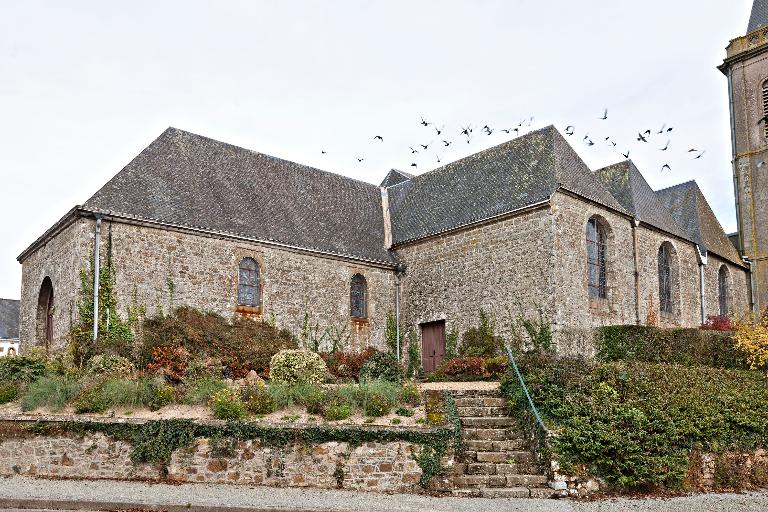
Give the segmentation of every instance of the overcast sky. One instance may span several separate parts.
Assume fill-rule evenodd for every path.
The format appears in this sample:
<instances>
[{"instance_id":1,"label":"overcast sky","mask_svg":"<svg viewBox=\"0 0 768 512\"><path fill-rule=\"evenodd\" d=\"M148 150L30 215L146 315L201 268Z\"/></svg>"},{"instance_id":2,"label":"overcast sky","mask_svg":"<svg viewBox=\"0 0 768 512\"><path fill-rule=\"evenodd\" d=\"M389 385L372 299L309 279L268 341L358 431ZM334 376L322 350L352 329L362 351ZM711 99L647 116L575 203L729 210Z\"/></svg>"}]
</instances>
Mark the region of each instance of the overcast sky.
<instances>
[{"instance_id":1,"label":"overcast sky","mask_svg":"<svg viewBox=\"0 0 768 512\"><path fill-rule=\"evenodd\" d=\"M735 231L726 78L714 67L722 62L729 39L745 34L751 5L750 0L540 1L253 1L49 2L0 0L0 297L19 298L22 266L14 258L74 205L83 203L169 125L252 149L378 184L391 167L422 173L451 161L512 138L501 131L533 116L532 127L576 125L576 133L570 141L592 169L624 159L618 150L627 151L655 189L696 178L726 230ZM675 128L668 136L655 135L647 145L635 141L638 130L659 130L664 123ZM445 129L441 136L419 124L421 116ZM462 142L460 125L475 126L472 142ZM407 147L433 142L428 150L413 156ZM697 161L686 151L693 147L707 152ZM498 130L490 137L479 132L485 123ZM615 149L604 141L608 135L619 144ZM587 131L595 146L582 141ZM442 138L455 142L445 149ZM668 151L658 151L671 139ZM673 170L660 172L666 162ZM608 120L599 119L608 107Z\"/></svg>"}]
</instances>

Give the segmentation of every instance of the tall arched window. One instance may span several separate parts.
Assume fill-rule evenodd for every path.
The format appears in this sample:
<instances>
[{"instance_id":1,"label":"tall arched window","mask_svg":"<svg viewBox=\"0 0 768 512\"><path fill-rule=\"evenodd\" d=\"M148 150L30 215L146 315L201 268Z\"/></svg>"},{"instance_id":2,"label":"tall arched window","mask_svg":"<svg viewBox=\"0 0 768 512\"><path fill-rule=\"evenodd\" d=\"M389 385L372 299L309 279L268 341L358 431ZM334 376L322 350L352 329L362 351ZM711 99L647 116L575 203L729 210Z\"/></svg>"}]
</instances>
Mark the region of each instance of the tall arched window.
<instances>
[{"instance_id":1,"label":"tall arched window","mask_svg":"<svg viewBox=\"0 0 768 512\"><path fill-rule=\"evenodd\" d=\"M667 243L663 243L658 250L658 266L659 288L659 306L661 312L670 314L673 312L672 299L672 278L671 255L671 246Z\"/></svg>"},{"instance_id":2,"label":"tall arched window","mask_svg":"<svg viewBox=\"0 0 768 512\"><path fill-rule=\"evenodd\" d=\"M603 299L607 298L606 246L606 235L605 230L597 218L593 218L588 221L586 232L588 275L588 280L589 294L590 298L599 298Z\"/></svg>"},{"instance_id":3,"label":"tall arched window","mask_svg":"<svg viewBox=\"0 0 768 512\"><path fill-rule=\"evenodd\" d=\"M768 79L762 84L762 116L768 116ZM763 128L764 136L768 139L768 122L763 122Z\"/></svg>"},{"instance_id":4,"label":"tall arched window","mask_svg":"<svg viewBox=\"0 0 768 512\"><path fill-rule=\"evenodd\" d=\"M367 318L367 284L365 278L360 274L356 274L351 278L350 295L350 313L352 318L364 319Z\"/></svg>"},{"instance_id":5,"label":"tall arched window","mask_svg":"<svg viewBox=\"0 0 768 512\"><path fill-rule=\"evenodd\" d=\"M260 306L260 274L258 264L254 258L247 257L242 259L239 266L238 293L238 304L244 306L251 306L255 307Z\"/></svg>"},{"instance_id":6,"label":"tall arched window","mask_svg":"<svg viewBox=\"0 0 768 512\"><path fill-rule=\"evenodd\" d=\"M718 275L719 304L719 313L721 316L725 316L729 314L728 301L728 269L726 265L722 265L719 270Z\"/></svg>"}]
</instances>

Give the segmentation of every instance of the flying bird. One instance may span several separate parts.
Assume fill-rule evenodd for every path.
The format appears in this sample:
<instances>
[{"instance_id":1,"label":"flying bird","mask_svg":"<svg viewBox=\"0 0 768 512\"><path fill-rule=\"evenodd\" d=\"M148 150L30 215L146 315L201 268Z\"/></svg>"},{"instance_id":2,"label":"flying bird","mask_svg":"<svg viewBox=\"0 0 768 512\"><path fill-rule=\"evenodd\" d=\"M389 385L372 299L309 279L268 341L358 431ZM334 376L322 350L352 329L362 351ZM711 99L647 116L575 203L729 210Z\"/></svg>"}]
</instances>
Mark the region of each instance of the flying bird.
<instances>
[{"instance_id":1,"label":"flying bird","mask_svg":"<svg viewBox=\"0 0 768 512\"><path fill-rule=\"evenodd\" d=\"M648 141L646 137L642 133L638 133L638 136L637 141L641 141L645 143L649 142Z\"/></svg>"},{"instance_id":2,"label":"flying bird","mask_svg":"<svg viewBox=\"0 0 768 512\"><path fill-rule=\"evenodd\" d=\"M603 116L599 119L603 120L607 120L608 116L608 111L607 107L604 111Z\"/></svg>"},{"instance_id":3,"label":"flying bird","mask_svg":"<svg viewBox=\"0 0 768 512\"><path fill-rule=\"evenodd\" d=\"M321 154L325 155L326 154L328 153L324 150L321 150Z\"/></svg>"},{"instance_id":4,"label":"flying bird","mask_svg":"<svg viewBox=\"0 0 768 512\"><path fill-rule=\"evenodd\" d=\"M417 164L416 163L412 163L411 162L410 167L417 167Z\"/></svg>"},{"instance_id":5,"label":"flying bird","mask_svg":"<svg viewBox=\"0 0 768 512\"><path fill-rule=\"evenodd\" d=\"M626 153L622 153L622 154L626 160L627 158L628 160L630 153L629 149Z\"/></svg>"},{"instance_id":6,"label":"flying bird","mask_svg":"<svg viewBox=\"0 0 768 512\"><path fill-rule=\"evenodd\" d=\"M673 127L666 127L668 126L664 123L660 129L657 133L658 134L668 133L672 131L673 131Z\"/></svg>"},{"instance_id":7,"label":"flying bird","mask_svg":"<svg viewBox=\"0 0 768 512\"><path fill-rule=\"evenodd\" d=\"M573 135L575 131L575 127L571 125L570 125L565 128L565 132L568 136L572 136Z\"/></svg>"},{"instance_id":8,"label":"flying bird","mask_svg":"<svg viewBox=\"0 0 768 512\"><path fill-rule=\"evenodd\" d=\"M594 146L595 144L590 138L587 143L588 146Z\"/></svg>"},{"instance_id":9,"label":"flying bird","mask_svg":"<svg viewBox=\"0 0 768 512\"><path fill-rule=\"evenodd\" d=\"M411 149L412 154L418 153L418 150L414 149L414 148L409 146L410 151Z\"/></svg>"},{"instance_id":10,"label":"flying bird","mask_svg":"<svg viewBox=\"0 0 768 512\"><path fill-rule=\"evenodd\" d=\"M660 151L667 151L669 147L670 143L670 140L668 140L666 144L663 148L660 148Z\"/></svg>"},{"instance_id":11,"label":"flying bird","mask_svg":"<svg viewBox=\"0 0 768 512\"><path fill-rule=\"evenodd\" d=\"M374 138L374 140L380 140L382 142L384 141L383 137L379 135L376 135Z\"/></svg>"},{"instance_id":12,"label":"flying bird","mask_svg":"<svg viewBox=\"0 0 768 512\"><path fill-rule=\"evenodd\" d=\"M429 144L424 145L426 144L419 144L424 150L428 149L428 146L432 143L427 143Z\"/></svg>"},{"instance_id":13,"label":"flying bird","mask_svg":"<svg viewBox=\"0 0 768 512\"><path fill-rule=\"evenodd\" d=\"M441 163L441 161L439 155L436 155L437 161L437 163Z\"/></svg>"},{"instance_id":14,"label":"flying bird","mask_svg":"<svg viewBox=\"0 0 768 512\"><path fill-rule=\"evenodd\" d=\"M700 159L706 152L706 150L705 150L701 152L696 156L695 155L694 159Z\"/></svg>"},{"instance_id":15,"label":"flying bird","mask_svg":"<svg viewBox=\"0 0 768 512\"><path fill-rule=\"evenodd\" d=\"M453 142L444 140L441 142L443 142L445 147L449 146L449 145Z\"/></svg>"},{"instance_id":16,"label":"flying bird","mask_svg":"<svg viewBox=\"0 0 768 512\"><path fill-rule=\"evenodd\" d=\"M422 115L420 123L425 127L431 124L431 123L425 120Z\"/></svg>"},{"instance_id":17,"label":"flying bird","mask_svg":"<svg viewBox=\"0 0 768 512\"><path fill-rule=\"evenodd\" d=\"M671 171L671 167L667 164L664 164L661 169L661 173L662 172L666 169Z\"/></svg>"},{"instance_id":18,"label":"flying bird","mask_svg":"<svg viewBox=\"0 0 768 512\"><path fill-rule=\"evenodd\" d=\"M364 159L365 158L356 157L356 158L358 162L362 162Z\"/></svg>"},{"instance_id":19,"label":"flying bird","mask_svg":"<svg viewBox=\"0 0 768 512\"><path fill-rule=\"evenodd\" d=\"M583 137L583 141L587 141L589 139L589 135L588 133Z\"/></svg>"},{"instance_id":20,"label":"flying bird","mask_svg":"<svg viewBox=\"0 0 768 512\"><path fill-rule=\"evenodd\" d=\"M468 137L470 136L471 129L468 125L467 127L462 127L460 134L464 135Z\"/></svg>"},{"instance_id":21,"label":"flying bird","mask_svg":"<svg viewBox=\"0 0 768 512\"><path fill-rule=\"evenodd\" d=\"M504 132L508 134L513 130L509 129L501 129L500 131Z\"/></svg>"},{"instance_id":22,"label":"flying bird","mask_svg":"<svg viewBox=\"0 0 768 512\"><path fill-rule=\"evenodd\" d=\"M436 126L434 127L438 136L441 135L442 132L444 128L444 126L438 129Z\"/></svg>"},{"instance_id":23,"label":"flying bird","mask_svg":"<svg viewBox=\"0 0 768 512\"><path fill-rule=\"evenodd\" d=\"M687 151L689 153L695 152L698 152L699 150L695 148L692 148Z\"/></svg>"}]
</instances>

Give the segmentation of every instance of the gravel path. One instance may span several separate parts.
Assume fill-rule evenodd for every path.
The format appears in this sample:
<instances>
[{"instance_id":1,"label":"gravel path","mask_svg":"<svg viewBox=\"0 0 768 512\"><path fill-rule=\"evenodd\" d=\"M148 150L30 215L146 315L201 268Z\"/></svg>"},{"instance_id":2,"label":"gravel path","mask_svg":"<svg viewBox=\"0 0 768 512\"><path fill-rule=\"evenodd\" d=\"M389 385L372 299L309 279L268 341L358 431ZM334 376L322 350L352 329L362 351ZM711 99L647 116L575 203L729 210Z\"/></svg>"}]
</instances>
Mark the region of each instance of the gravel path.
<instances>
[{"instance_id":1,"label":"gravel path","mask_svg":"<svg viewBox=\"0 0 768 512\"><path fill-rule=\"evenodd\" d=\"M254 510L367 512L484 512L488 511L523 512L595 512L610 511L689 512L768 511L768 492L743 494L711 494L665 499L648 499L640 500L616 499L597 502L580 502L569 500L548 500L526 499L499 500L464 498L435 498L413 495L391 495L335 490L253 487L225 485L193 484L176 485L110 481L43 480L17 476L8 478L0 478L0 509L30 508L47 509L88 509L90 504L100 504L89 509L103 508L107 504L116 504L126 508L167 508L197 512L250 509Z\"/></svg>"}]
</instances>

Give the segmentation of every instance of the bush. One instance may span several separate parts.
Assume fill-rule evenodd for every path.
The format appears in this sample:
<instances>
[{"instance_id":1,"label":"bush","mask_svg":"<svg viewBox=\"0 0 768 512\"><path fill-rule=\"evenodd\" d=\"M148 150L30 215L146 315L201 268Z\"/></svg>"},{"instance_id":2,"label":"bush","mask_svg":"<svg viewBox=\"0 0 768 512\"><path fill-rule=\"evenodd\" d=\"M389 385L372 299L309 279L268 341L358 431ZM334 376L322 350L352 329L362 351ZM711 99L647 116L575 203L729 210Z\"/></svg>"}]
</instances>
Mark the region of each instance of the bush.
<instances>
[{"instance_id":1,"label":"bush","mask_svg":"<svg viewBox=\"0 0 768 512\"><path fill-rule=\"evenodd\" d=\"M503 355L504 351L503 339L495 334L495 321L490 317L481 309L479 313L479 326L476 328L471 328L464 333L459 348L459 355L462 357L494 357Z\"/></svg>"},{"instance_id":2,"label":"bush","mask_svg":"<svg viewBox=\"0 0 768 512\"><path fill-rule=\"evenodd\" d=\"M266 386L260 386L250 386L246 387L241 390L241 399L246 408L250 413L259 415L268 414L275 411L275 405L271 395Z\"/></svg>"},{"instance_id":3,"label":"bush","mask_svg":"<svg viewBox=\"0 0 768 512\"><path fill-rule=\"evenodd\" d=\"M277 383L271 382L267 387L277 410L298 405L301 406L306 406L316 398L318 394L323 392L321 388L314 384L299 383L295 384Z\"/></svg>"},{"instance_id":4,"label":"bush","mask_svg":"<svg viewBox=\"0 0 768 512\"><path fill-rule=\"evenodd\" d=\"M711 330L724 331L729 332L735 330L730 316L726 315L707 315L706 321L702 325L700 328L704 330Z\"/></svg>"},{"instance_id":5,"label":"bush","mask_svg":"<svg viewBox=\"0 0 768 512\"><path fill-rule=\"evenodd\" d=\"M327 365L329 372L338 379L359 381L360 370L367 360L373 355L377 353L376 349L370 347L361 352L345 352L325 353L321 354Z\"/></svg>"},{"instance_id":6,"label":"bush","mask_svg":"<svg viewBox=\"0 0 768 512\"><path fill-rule=\"evenodd\" d=\"M16 400L19 394L18 388L16 384L10 383L0 383L0 404L4 404Z\"/></svg>"},{"instance_id":7,"label":"bush","mask_svg":"<svg viewBox=\"0 0 768 512\"><path fill-rule=\"evenodd\" d=\"M548 361L521 356L520 365L533 400L548 423L559 432L550 439L550 447L565 472L572 472L580 466L615 485L632 488L664 486L679 488L685 476L692 447L719 453L727 451L751 451L768 445L768 380L758 372L640 362L621 362L601 363L578 359ZM519 416L530 418L529 406L518 385L516 376L510 373L503 381L502 389Z\"/></svg>"},{"instance_id":8,"label":"bush","mask_svg":"<svg viewBox=\"0 0 768 512\"><path fill-rule=\"evenodd\" d=\"M222 376L222 364L221 359L209 357L198 357L190 360L187 365L184 374L184 380L216 379L220 379Z\"/></svg>"},{"instance_id":9,"label":"bush","mask_svg":"<svg viewBox=\"0 0 768 512\"><path fill-rule=\"evenodd\" d=\"M110 405L102 394L100 387L94 387L84 391L75 401L73 404L75 413L79 414L90 413L102 413L108 409Z\"/></svg>"},{"instance_id":10,"label":"bush","mask_svg":"<svg viewBox=\"0 0 768 512\"><path fill-rule=\"evenodd\" d=\"M677 328L673 329L631 325L599 327L595 337L598 359L605 362L624 360L679 364L687 366L699 365L733 369L748 369L745 356L735 346L732 337L727 333L711 330Z\"/></svg>"},{"instance_id":11,"label":"bush","mask_svg":"<svg viewBox=\"0 0 768 512\"><path fill-rule=\"evenodd\" d=\"M183 401L188 404L193 405L198 405L207 404L213 394L227 388L226 384L222 379L209 376L204 376L186 382L185 387L184 397Z\"/></svg>"},{"instance_id":12,"label":"bush","mask_svg":"<svg viewBox=\"0 0 768 512\"><path fill-rule=\"evenodd\" d=\"M411 417L414 415L414 411L406 408L400 407L394 412L399 416L407 417Z\"/></svg>"},{"instance_id":13,"label":"bush","mask_svg":"<svg viewBox=\"0 0 768 512\"><path fill-rule=\"evenodd\" d=\"M485 360L481 357L459 357L448 360L443 360L438 367L429 380L482 380L485 376Z\"/></svg>"},{"instance_id":14,"label":"bush","mask_svg":"<svg viewBox=\"0 0 768 512\"><path fill-rule=\"evenodd\" d=\"M503 376L507 371L509 366L509 361L507 357L496 357L494 358L490 358L485 360L485 375L490 378L499 378Z\"/></svg>"},{"instance_id":15,"label":"bush","mask_svg":"<svg viewBox=\"0 0 768 512\"><path fill-rule=\"evenodd\" d=\"M458 357L459 333L457 329L453 328L446 336L446 344L444 358L445 360L449 360L453 358Z\"/></svg>"},{"instance_id":16,"label":"bush","mask_svg":"<svg viewBox=\"0 0 768 512\"><path fill-rule=\"evenodd\" d=\"M738 322L735 337L735 341L736 347L746 355L748 363L752 369L756 369L765 368L768 364L768 308L767 308L760 317L749 315Z\"/></svg>"},{"instance_id":17,"label":"bush","mask_svg":"<svg viewBox=\"0 0 768 512\"><path fill-rule=\"evenodd\" d=\"M0 358L0 382L12 382L22 384L28 384L46 375L47 371L46 365L43 359L35 357L21 356L14 356L12 357L4 357Z\"/></svg>"},{"instance_id":18,"label":"bush","mask_svg":"<svg viewBox=\"0 0 768 512\"><path fill-rule=\"evenodd\" d=\"M130 376L135 370L135 366L129 359L120 356L105 354L98 354L89 359L86 366L86 372L91 375L108 376Z\"/></svg>"},{"instance_id":19,"label":"bush","mask_svg":"<svg viewBox=\"0 0 768 512\"><path fill-rule=\"evenodd\" d=\"M415 383L411 382L406 382L401 389L399 396L399 402L408 404L414 406L418 406L421 402L421 394L418 389Z\"/></svg>"},{"instance_id":20,"label":"bush","mask_svg":"<svg viewBox=\"0 0 768 512\"><path fill-rule=\"evenodd\" d=\"M44 377L31 383L24 392L21 397L21 402L22 410L29 411L45 406L55 410L60 410L74 397L79 393L81 386L79 382L68 377L58 376Z\"/></svg>"},{"instance_id":21,"label":"bush","mask_svg":"<svg viewBox=\"0 0 768 512\"><path fill-rule=\"evenodd\" d=\"M100 392L103 399L108 405L107 408L119 406L137 408L145 406L152 399L152 388L151 381L145 378L139 379L114 378L104 382L100 387Z\"/></svg>"},{"instance_id":22,"label":"bush","mask_svg":"<svg viewBox=\"0 0 768 512\"><path fill-rule=\"evenodd\" d=\"M176 392L174 387L163 380L159 378L150 380L148 388L149 390L147 402L147 405L150 410L155 411L173 403L176 397Z\"/></svg>"},{"instance_id":23,"label":"bush","mask_svg":"<svg viewBox=\"0 0 768 512\"><path fill-rule=\"evenodd\" d=\"M177 382L181 381L185 374L190 355L188 351L181 345L172 345L168 346L158 346L154 348L151 353L151 362L147 364L147 369L157 373Z\"/></svg>"},{"instance_id":24,"label":"bush","mask_svg":"<svg viewBox=\"0 0 768 512\"><path fill-rule=\"evenodd\" d=\"M171 315L146 319L143 324L143 343L140 357L142 364L150 363L154 347L182 345L195 358L219 358L233 378L242 378L251 370L263 373L269 366L271 357L283 349L294 349L298 346L287 330L281 330L265 322L254 321L246 318L236 317L229 321L219 315L203 312L187 307L180 307Z\"/></svg>"},{"instance_id":25,"label":"bush","mask_svg":"<svg viewBox=\"0 0 768 512\"><path fill-rule=\"evenodd\" d=\"M408 364L406 372L406 376L409 378L414 378L423 376L423 371L421 353L419 340L417 336L414 332L410 332L409 341L407 354L408 358Z\"/></svg>"},{"instance_id":26,"label":"bush","mask_svg":"<svg viewBox=\"0 0 768 512\"><path fill-rule=\"evenodd\" d=\"M316 353L304 350L282 350L272 357L270 364L270 377L272 381L279 383L293 384L297 383L320 384L324 381L328 371L325 363L320 356Z\"/></svg>"},{"instance_id":27,"label":"bush","mask_svg":"<svg viewBox=\"0 0 768 512\"><path fill-rule=\"evenodd\" d=\"M402 379L402 368L394 355L389 353L379 352L370 357L362 367L360 373L360 380L384 380L392 382L400 382Z\"/></svg>"},{"instance_id":28,"label":"bush","mask_svg":"<svg viewBox=\"0 0 768 512\"><path fill-rule=\"evenodd\" d=\"M386 395L379 393L372 393L366 397L364 411L367 416L378 417L386 415L390 412L392 405L391 401Z\"/></svg>"},{"instance_id":29,"label":"bush","mask_svg":"<svg viewBox=\"0 0 768 512\"><path fill-rule=\"evenodd\" d=\"M328 403L323 409L323 416L326 420L331 421L338 421L346 419L350 417L352 412L352 409L350 405L345 403Z\"/></svg>"},{"instance_id":30,"label":"bush","mask_svg":"<svg viewBox=\"0 0 768 512\"><path fill-rule=\"evenodd\" d=\"M209 401L209 405L215 418L225 420L235 420L244 418L247 414L244 404L240 399L237 393L229 389L224 389L214 394Z\"/></svg>"}]
</instances>

